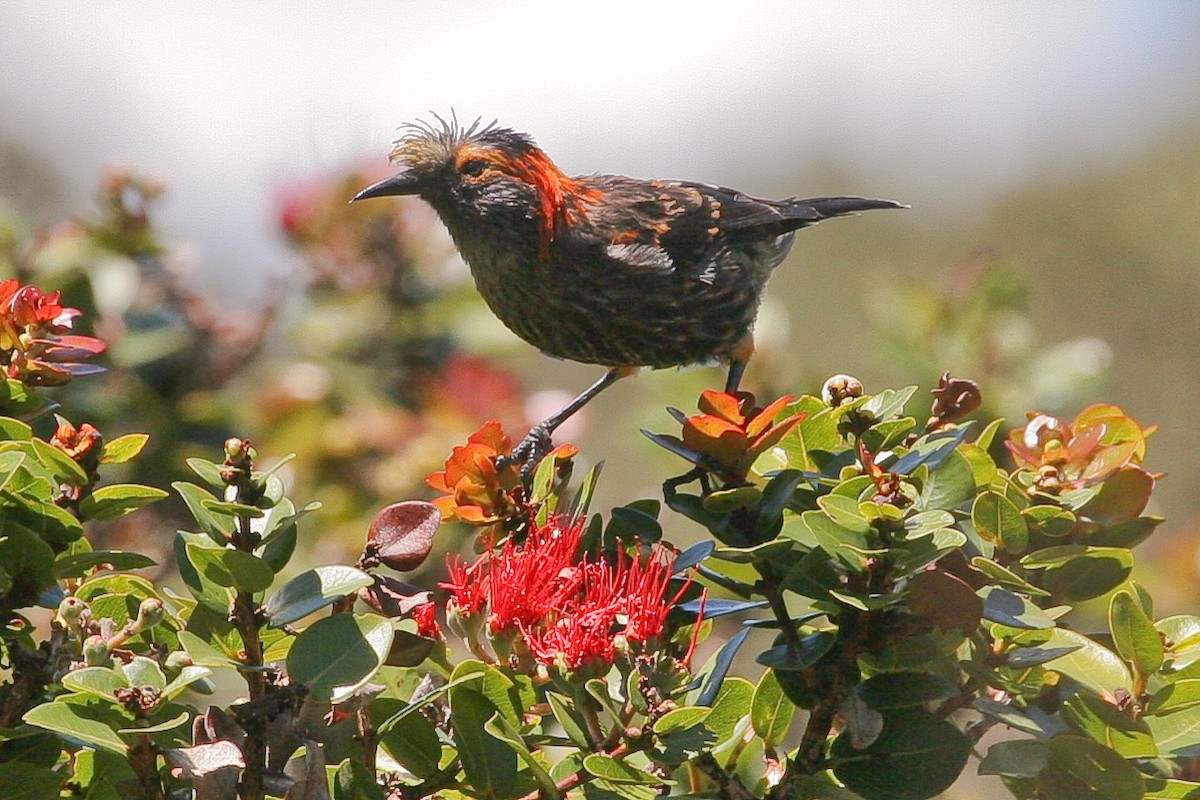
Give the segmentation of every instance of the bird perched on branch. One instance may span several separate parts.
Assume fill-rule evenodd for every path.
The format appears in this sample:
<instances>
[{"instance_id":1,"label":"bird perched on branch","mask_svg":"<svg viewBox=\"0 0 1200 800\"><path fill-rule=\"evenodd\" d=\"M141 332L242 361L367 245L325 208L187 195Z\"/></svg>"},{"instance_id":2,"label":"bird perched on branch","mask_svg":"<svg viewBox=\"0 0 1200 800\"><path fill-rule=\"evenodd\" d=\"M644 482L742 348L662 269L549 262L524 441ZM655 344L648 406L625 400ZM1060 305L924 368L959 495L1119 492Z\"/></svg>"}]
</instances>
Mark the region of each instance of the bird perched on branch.
<instances>
[{"instance_id":1,"label":"bird perched on branch","mask_svg":"<svg viewBox=\"0 0 1200 800\"><path fill-rule=\"evenodd\" d=\"M726 391L735 391L753 347L752 328L766 283L791 246L794 231L826 219L866 210L906 207L894 201L856 197L762 200L732 189L690 181L645 180L606 174L571 177L563 173L527 134L493 124L464 126L438 118L438 124L411 123L390 154L399 172L359 192L353 200L413 194L431 204L445 224L489 307L511 331L550 356L609 367L604 376L556 414L535 426L514 452L530 470L548 449L553 431L607 386L642 367L662 368L719 360L729 362Z\"/></svg>"}]
</instances>

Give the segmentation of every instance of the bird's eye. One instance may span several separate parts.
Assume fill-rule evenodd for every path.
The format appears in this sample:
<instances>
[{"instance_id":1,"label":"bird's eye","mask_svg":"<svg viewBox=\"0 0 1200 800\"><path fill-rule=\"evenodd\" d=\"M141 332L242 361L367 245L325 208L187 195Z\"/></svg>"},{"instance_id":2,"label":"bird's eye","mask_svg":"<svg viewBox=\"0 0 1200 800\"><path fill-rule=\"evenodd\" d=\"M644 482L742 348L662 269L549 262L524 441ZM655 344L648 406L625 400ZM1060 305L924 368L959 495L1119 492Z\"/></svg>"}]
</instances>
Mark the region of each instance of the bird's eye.
<instances>
[{"instance_id":1,"label":"bird's eye","mask_svg":"<svg viewBox=\"0 0 1200 800\"><path fill-rule=\"evenodd\" d=\"M475 158L466 160L461 166L460 173L466 177L479 177L488 167L488 163L485 159Z\"/></svg>"}]
</instances>

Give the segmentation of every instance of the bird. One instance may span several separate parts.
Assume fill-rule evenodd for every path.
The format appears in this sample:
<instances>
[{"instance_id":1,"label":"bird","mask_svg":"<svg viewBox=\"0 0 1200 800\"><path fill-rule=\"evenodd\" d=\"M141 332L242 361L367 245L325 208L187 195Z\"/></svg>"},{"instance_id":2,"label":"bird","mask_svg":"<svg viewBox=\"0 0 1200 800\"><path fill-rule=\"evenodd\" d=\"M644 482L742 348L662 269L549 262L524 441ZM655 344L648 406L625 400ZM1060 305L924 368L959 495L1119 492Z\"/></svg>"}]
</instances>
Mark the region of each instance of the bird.
<instances>
[{"instance_id":1,"label":"bird","mask_svg":"<svg viewBox=\"0 0 1200 800\"><path fill-rule=\"evenodd\" d=\"M489 309L517 336L551 357L607 367L604 375L556 413L533 427L512 453L527 474L549 450L554 430L602 391L642 367L663 368L724 361L729 363L725 392L736 392L754 347L752 329L769 277L789 252L795 231L824 220L868 210L908 208L897 201L847 196L766 200L733 189L696 181L640 179L614 174L566 175L529 135L493 122L464 124L435 115L433 121L407 123L389 156L396 173L359 191L352 200L414 195L431 205L445 225Z\"/></svg>"}]
</instances>

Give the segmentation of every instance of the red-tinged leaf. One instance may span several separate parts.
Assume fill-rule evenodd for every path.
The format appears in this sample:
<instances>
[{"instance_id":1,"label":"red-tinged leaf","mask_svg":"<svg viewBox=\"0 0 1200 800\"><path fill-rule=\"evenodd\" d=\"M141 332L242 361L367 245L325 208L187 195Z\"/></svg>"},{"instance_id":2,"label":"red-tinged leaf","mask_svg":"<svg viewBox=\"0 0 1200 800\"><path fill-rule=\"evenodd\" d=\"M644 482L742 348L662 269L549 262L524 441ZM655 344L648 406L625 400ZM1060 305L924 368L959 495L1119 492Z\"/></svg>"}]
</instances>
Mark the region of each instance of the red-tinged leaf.
<instances>
[{"instance_id":1,"label":"red-tinged leaf","mask_svg":"<svg viewBox=\"0 0 1200 800\"><path fill-rule=\"evenodd\" d=\"M1132 459L1138 447L1138 442L1126 442L1119 444L1105 447L1101 449L1093 460L1088 463L1081 476L1082 480L1089 481L1097 480L1109 475L1129 463Z\"/></svg>"},{"instance_id":2,"label":"red-tinged leaf","mask_svg":"<svg viewBox=\"0 0 1200 800\"><path fill-rule=\"evenodd\" d=\"M709 456L726 465L736 465L747 451L749 443L744 432L733 424L715 417L706 415L691 418L683 430L683 439L685 446Z\"/></svg>"},{"instance_id":3,"label":"red-tinged leaf","mask_svg":"<svg viewBox=\"0 0 1200 800\"><path fill-rule=\"evenodd\" d=\"M755 439L750 448L756 457L770 449L780 442L784 437L807 418L807 413L800 413L784 420Z\"/></svg>"},{"instance_id":4,"label":"red-tinged leaf","mask_svg":"<svg viewBox=\"0 0 1200 800\"><path fill-rule=\"evenodd\" d=\"M547 455L554 460L568 460L576 456L580 452L578 447L572 444L565 444L557 447Z\"/></svg>"},{"instance_id":5,"label":"red-tinged leaf","mask_svg":"<svg viewBox=\"0 0 1200 800\"><path fill-rule=\"evenodd\" d=\"M488 421L476 432L468 437L468 442L486 447L496 454L508 454L511 450L511 439L503 431L501 424L496 421Z\"/></svg>"},{"instance_id":6,"label":"red-tinged leaf","mask_svg":"<svg viewBox=\"0 0 1200 800\"><path fill-rule=\"evenodd\" d=\"M454 496L446 496L437 498L432 501L432 504L437 507L442 516L443 521L452 518L454 515L456 506Z\"/></svg>"},{"instance_id":7,"label":"red-tinged leaf","mask_svg":"<svg viewBox=\"0 0 1200 800\"><path fill-rule=\"evenodd\" d=\"M1106 426L1100 425L1093 428L1077 431L1062 452L1062 460L1070 462L1083 462L1094 452L1103 437Z\"/></svg>"},{"instance_id":8,"label":"red-tinged leaf","mask_svg":"<svg viewBox=\"0 0 1200 800\"><path fill-rule=\"evenodd\" d=\"M367 559L374 557L390 568L402 571L414 570L425 561L432 547L433 538L441 524L441 514L438 508L430 503L422 501L406 501L387 506L376 515L369 528L368 543L365 553Z\"/></svg>"},{"instance_id":9,"label":"red-tinged leaf","mask_svg":"<svg viewBox=\"0 0 1200 800\"><path fill-rule=\"evenodd\" d=\"M478 506L468 505L460 505L455 508L455 513L460 520L472 524L488 524L497 521L497 517L491 516L485 513L484 509Z\"/></svg>"},{"instance_id":10,"label":"red-tinged leaf","mask_svg":"<svg viewBox=\"0 0 1200 800\"><path fill-rule=\"evenodd\" d=\"M760 411L746 427L747 434L752 439L758 437L770 424L784 407L793 401L794 397L786 395L777 399Z\"/></svg>"},{"instance_id":11,"label":"red-tinged leaf","mask_svg":"<svg viewBox=\"0 0 1200 800\"><path fill-rule=\"evenodd\" d=\"M702 414L711 415L738 426L745 424L745 418L741 409L741 403L735 395L711 390L706 390L701 393L698 403L698 407Z\"/></svg>"},{"instance_id":12,"label":"red-tinged leaf","mask_svg":"<svg viewBox=\"0 0 1200 800\"><path fill-rule=\"evenodd\" d=\"M425 482L427 486L441 492L448 493L453 491L452 487L447 483L445 472L435 472L426 477Z\"/></svg>"}]
</instances>

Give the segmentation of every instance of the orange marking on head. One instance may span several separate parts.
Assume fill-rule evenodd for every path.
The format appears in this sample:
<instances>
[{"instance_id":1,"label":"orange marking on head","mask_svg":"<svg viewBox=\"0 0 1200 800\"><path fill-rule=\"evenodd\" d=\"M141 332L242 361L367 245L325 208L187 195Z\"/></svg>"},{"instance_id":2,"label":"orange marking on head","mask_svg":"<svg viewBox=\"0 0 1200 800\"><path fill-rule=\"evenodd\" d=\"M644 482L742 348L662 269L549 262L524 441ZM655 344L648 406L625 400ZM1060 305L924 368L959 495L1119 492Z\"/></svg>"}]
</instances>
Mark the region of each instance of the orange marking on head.
<instances>
[{"instance_id":1,"label":"orange marking on head","mask_svg":"<svg viewBox=\"0 0 1200 800\"><path fill-rule=\"evenodd\" d=\"M581 184L561 172L545 153L538 149L533 149L507 164L512 174L534 187L539 199L539 227L540 231L539 252L543 259L548 259L550 246L554 239L560 224L570 224L572 216L583 216L585 212L579 202L590 203L600 199L597 190L584 189Z\"/></svg>"}]
</instances>

